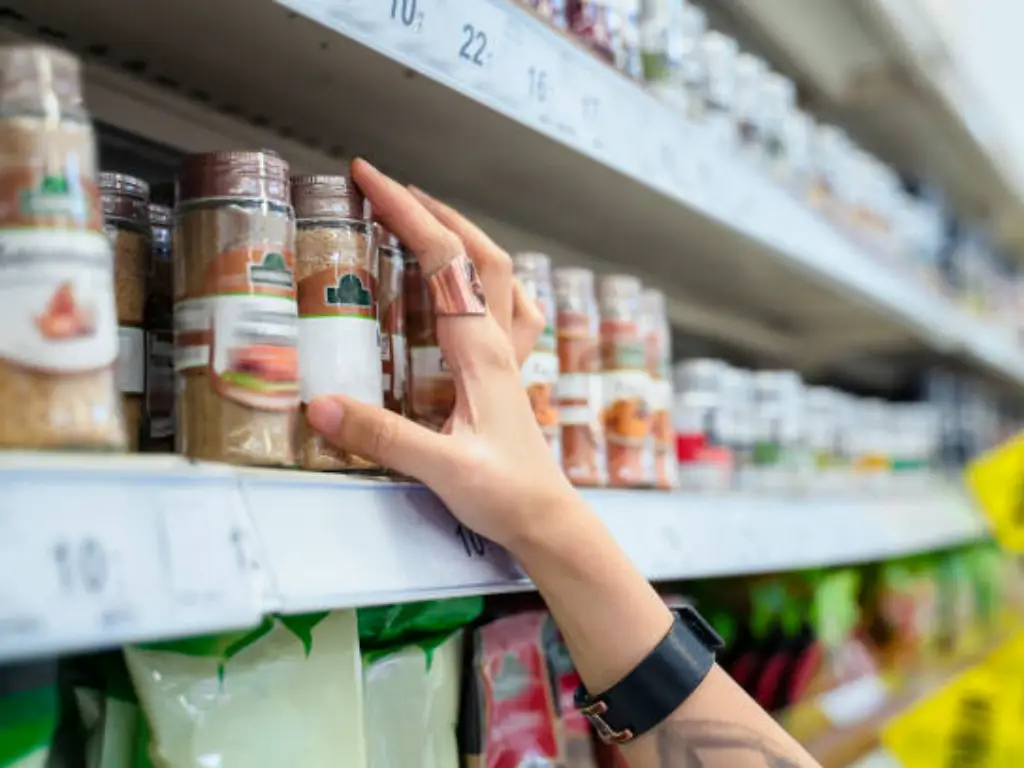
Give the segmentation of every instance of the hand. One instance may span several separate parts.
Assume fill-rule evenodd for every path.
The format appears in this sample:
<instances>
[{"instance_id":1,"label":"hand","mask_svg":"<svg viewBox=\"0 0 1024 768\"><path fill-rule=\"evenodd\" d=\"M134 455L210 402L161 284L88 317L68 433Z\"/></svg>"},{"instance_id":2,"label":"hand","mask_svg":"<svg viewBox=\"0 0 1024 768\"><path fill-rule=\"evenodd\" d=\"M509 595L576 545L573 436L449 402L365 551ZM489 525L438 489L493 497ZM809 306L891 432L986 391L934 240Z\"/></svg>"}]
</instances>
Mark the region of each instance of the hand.
<instances>
[{"instance_id":1,"label":"hand","mask_svg":"<svg viewBox=\"0 0 1024 768\"><path fill-rule=\"evenodd\" d=\"M477 267L489 308L488 315L438 317L437 334L443 357L453 372L456 394L454 410L445 433L437 433L386 410L342 396L315 398L306 412L311 425L338 447L420 480L433 490L456 517L475 531L513 550L517 542L531 537L544 520L575 500L576 496L539 429L520 377L520 366L544 325L543 317L515 285L510 257L462 216L419 191L411 192L359 159L352 166L353 178L371 203L376 217L416 255L424 274L430 274L462 254L468 255Z\"/></svg>"}]
</instances>

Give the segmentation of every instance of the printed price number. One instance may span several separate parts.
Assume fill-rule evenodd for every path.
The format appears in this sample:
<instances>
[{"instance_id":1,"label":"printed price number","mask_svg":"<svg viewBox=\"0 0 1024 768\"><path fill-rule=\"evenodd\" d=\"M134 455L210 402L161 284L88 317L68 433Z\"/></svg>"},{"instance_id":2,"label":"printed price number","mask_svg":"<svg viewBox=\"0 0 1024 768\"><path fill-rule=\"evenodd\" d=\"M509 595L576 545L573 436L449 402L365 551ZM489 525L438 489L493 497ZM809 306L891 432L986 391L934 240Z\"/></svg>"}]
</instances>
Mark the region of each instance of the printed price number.
<instances>
[{"instance_id":1,"label":"printed price number","mask_svg":"<svg viewBox=\"0 0 1024 768\"><path fill-rule=\"evenodd\" d=\"M549 76L547 71L541 68L531 65L528 69L529 91L529 98L534 101L540 104L545 104L551 95L551 89Z\"/></svg>"},{"instance_id":2,"label":"printed price number","mask_svg":"<svg viewBox=\"0 0 1024 768\"><path fill-rule=\"evenodd\" d=\"M488 547L488 543L486 539L460 523L456 526L456 536L460 541L468 558L482 558L486 556Z\"/></svg>"},{"instance_id":3,"label":"printed price number","mask_svg":"<svg viewBox=\"0 0 1024 768\"><path fill-rule=\"evenodd\" d=\"M420 5L418 0L391 0L390 17L392 21L417 32L422 30L425 15Z\"/></svg>"},{"instance_id":4,"label":"printed price number","mask_svg":"<svg viewBox=\"0 0 1024 768\"><path fill-rule=\"evenodd\" d=\"M490 59L492 53L489 47L489 39L486 32L470 22L462 25L462 41L459 50L459 58L479 67L483 67Z\"/></svg>"},{"instance_id":5,"label":"printed price number","mask_svg":"<svg viewBox=\"0 0 1024 768\"><path fill-rule=\"evenodd\" d=\"M59 539L51 548L52 563L56 573L58 585L62 594L69 597L81 595L101 596L108 591L110 583L110 568L108 554L100 541L91 535L78 539Z\"/></svg>"}]
</instances>

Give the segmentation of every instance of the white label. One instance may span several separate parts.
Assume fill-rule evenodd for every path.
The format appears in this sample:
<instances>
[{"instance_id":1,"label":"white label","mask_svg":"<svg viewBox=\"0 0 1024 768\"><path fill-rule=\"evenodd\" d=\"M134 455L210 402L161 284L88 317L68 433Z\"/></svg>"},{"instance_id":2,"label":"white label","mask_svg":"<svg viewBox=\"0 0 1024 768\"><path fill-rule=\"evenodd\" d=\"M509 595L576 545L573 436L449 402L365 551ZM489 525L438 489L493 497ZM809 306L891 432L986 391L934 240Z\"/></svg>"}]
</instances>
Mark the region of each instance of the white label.
<instances>
[{"instance_id":1,"label":"white label","mask_svg":"<svg viewBox=\"0 0 1024 768\"><path fill-rule=\"evenodd\" d=\"M406 339L405 335L391 335L391 347L393 355L391 391L396 399L401 399L405 391L407 374L407 362Z\"/></svg>"},{"instance_id":2,"label":"white label","mask_svg":"<svg viewBox=\"0 0 1024 768\"><path fill-rule=\"evenodd\" d=\"M309 317L299 319L299 360L302 403L308 403L317 396L336 394L347 395L357 400L378 406L382 404L383 389L377 321L373 319L345 316L331 317Z\"/></svg>"},{"instance_id":3,"label":"white label","mask_svg":"<svg viewBox=\"0 0 1024 768\"><path fill-rule=\"evenodd\" d=\"M561 374L557 383L557 390L561 416L562 425L589 425L597 420L601 402L602 382L600 374Z\"/></svg>"},{"instance_id":4,"label":"white label","mask_svg":"<svg viewBox=\"0 0 1024 768\"><path fill-rule=\"evenodd\" d=\"M541 351L533 351L527 358L522 367L522 383L527 387L533 384L554 384L558 379L558 370L559 366L558 357L554 353Z\"/></svg>"},{"instance_id":5,"label":"white label","mask_svg":"<svg viewBox=\"0 0 1024 768\"><path fill-rule=\"evenodd\" d=\"M444 360L439 347L413 347L410 351L409 359L411 368L410 372L414 380L425 377L451 376L451 372Z\"/></svg>"},{"instance_id":6,"label":"white label","mask_svg":"<svg viewBox=\"0 0 1024 768\"><path fill-rule=\"evenodd\" d=\"M843 728L852 726L872 716L889 699L889 692L880 678L874 675L868 675L850 683L841 686L821 696L818 703L819 707L832 723Z\"/></svg>"},{"instance_id":7,"label":"white label","mask_svg":"<svg viewBox=\"0 0 1024 768\"><path fill-rule=\"evenodd\" d=\"M75 373L104 368L113 364L118 354L118 340L111 251L106 237L98 233L45 230L18 231L4 230L0 232L0 324L4 328L0 338L0 357L29 368L60 373Z\"/></svg>"},{"instance_id":8,"label":"white label","mask_svg":"<svg viewBox=\"0 0 1024 768\"><path fill-rule=\"evenodd\" d=\"M603 404L607 405L620 400L639 399L646 403L650 403L650 393L652 381L647 372L638 370L628 371L609 371L602 374L602 388Z\"/></svg>"},{"instance_id":9,"label":"white label","mask_svg":"<svg viewBox=\"0 0 1024 768\"><path fill-rule=\"evenodd\" d=\"M117 387L120 392L130 394L143 394L145 387L145 335L141 328L118 327L119 349L116 373Z\"/></svg>"},{"instance_id":10,"label":"white label","mask_svg":"<svg viewBox=\"0 0 1024 768\"><path fill-rule=\"evenodd\" d=\"M174 370L178 372L208 366L210 359L210 350L208 338L211 327L211 303L209 299L188 299L176 303L174 307Z\"/></svg>"},{"instance_id":11,"label":"white label","mask_svg":"<svg viewBox=\"0 0 1024 768\"><path fill-rule=\"evenodd\" d=\"M661 411L667 411L671 408L673 395L672 386L670 382L665 380L656 380L651 383L649 394L649 404L652 412Z\"/></svg>"}]
</instances>

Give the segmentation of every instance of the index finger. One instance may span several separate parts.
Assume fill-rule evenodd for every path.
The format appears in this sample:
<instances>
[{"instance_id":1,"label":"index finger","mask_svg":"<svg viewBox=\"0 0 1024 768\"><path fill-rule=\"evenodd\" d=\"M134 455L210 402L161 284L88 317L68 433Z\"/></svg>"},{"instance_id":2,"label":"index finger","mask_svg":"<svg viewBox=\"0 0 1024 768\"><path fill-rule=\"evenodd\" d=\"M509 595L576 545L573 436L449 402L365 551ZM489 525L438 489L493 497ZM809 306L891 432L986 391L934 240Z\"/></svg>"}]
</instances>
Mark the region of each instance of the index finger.
<instances>
[{"instance_id":1,"label":"index finger","mask_svg":"<svg viewBox=\"0 0 1024 768\"><path fill-rule=\"evenodd\" d=\"M360 158L352 162L352 177L366 198L370 201L374 215L413 252L420 264L424 274L428 276L465 252L460 238L447 229L403 186L394 181Z\"/></svg>"}]
</instances>

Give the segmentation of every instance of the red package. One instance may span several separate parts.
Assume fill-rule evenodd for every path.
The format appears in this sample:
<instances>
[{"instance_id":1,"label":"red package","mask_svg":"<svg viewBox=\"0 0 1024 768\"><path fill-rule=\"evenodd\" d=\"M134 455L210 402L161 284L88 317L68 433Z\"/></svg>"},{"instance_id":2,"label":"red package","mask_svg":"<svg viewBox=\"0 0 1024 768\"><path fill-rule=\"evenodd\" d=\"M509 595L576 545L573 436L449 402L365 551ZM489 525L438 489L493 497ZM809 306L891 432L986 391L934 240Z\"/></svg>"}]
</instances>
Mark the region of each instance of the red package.
<instances>
[{"instance_id":1,"label":"red package","mask_svg":"<svg viewBox=\"0 0 1024 768\"><path fill-rule=\"evenodd\" d=\"M463 721L463 748L468 764L477 768L556 768L559 764L559 742L557 706L544 645L544 632L551 619L543 612L529 612L497 620L478 629L474 636L474 655Z\"/></svg>"},{"instance_id":2,"label":"red package","mask_svg":"<svg viewBox=\"0 0 1024 768\"><path fill-rule=\"evenodd\" d=\"M575 707L574 698L575 692L582 682L573 665L567 649L552 620L547 635L547 655L553 677L553 683L559 714L559 725L562 744L562 758L559 764L565 768L596 768L597 765L589 720Z\"/></svg>"}]
</instances>

